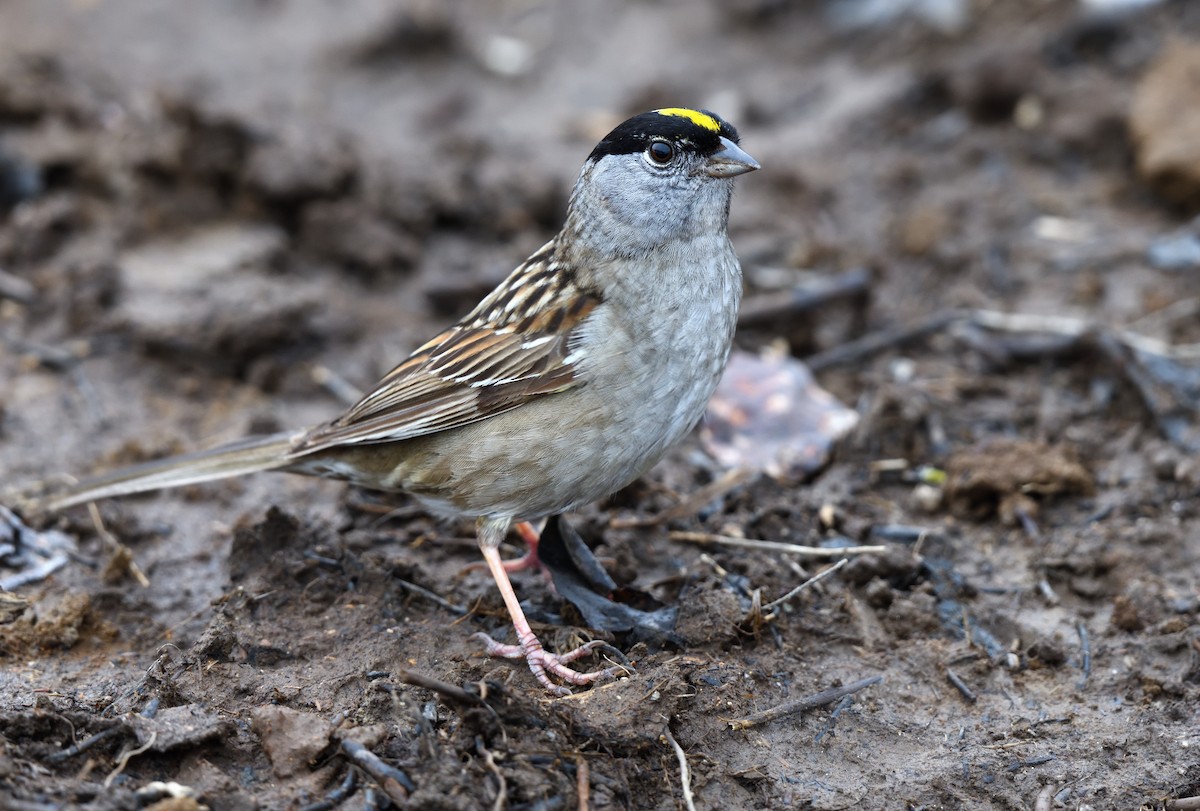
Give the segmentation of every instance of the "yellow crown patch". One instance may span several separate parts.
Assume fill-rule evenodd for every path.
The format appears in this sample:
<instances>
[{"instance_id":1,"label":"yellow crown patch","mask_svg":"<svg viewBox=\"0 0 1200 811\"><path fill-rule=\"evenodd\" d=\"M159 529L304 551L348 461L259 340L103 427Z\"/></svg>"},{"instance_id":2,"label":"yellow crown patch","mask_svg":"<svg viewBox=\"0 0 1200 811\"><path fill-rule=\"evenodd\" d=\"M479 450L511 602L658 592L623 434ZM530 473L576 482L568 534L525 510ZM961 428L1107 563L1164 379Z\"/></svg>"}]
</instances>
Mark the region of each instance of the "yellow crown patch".
<instances>
[{"instance_id":1,"label":"yellow crown patch","mask_svg":"<svg viewBox=\"0 0 1200 811\"><path fill-rule=\"evenodd\" d=\"M700 111L686 108L663 108L653 111L659 114L667 116L674 116L683 117L688 119L697 125L710 131L719 133L722 129L719 121L711 115Z\"/></svg>"}]
</instances>

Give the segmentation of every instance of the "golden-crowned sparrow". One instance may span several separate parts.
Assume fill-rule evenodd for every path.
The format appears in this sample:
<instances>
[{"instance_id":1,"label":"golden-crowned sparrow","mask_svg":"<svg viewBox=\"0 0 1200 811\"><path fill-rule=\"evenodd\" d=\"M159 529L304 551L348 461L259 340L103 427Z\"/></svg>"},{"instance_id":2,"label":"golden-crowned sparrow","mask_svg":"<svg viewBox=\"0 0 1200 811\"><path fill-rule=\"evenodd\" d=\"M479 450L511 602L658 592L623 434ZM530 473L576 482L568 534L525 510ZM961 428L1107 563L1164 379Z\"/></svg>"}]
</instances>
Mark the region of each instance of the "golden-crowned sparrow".
<instances>
[{"instance_id":1,"label":"golden-crowned sparrow","mask_svg":"<svg viewBox=\"0 0 1200 811\"><path fill-rule=\"evenodd\" d=\"M699 109L670 108L639 114L616 127L591 152L574 187L563 228L459 322L424 344L340 417L308 429L256 438L96 476L56 490L26 491L16 504L34 511L55 510L96 499L185 485L269 469L342 479L364 487L409 492L433 512L477 518L478 543L511 615L519 645L487 644L491 654L525 659L538 680L553 693L566 693L549 675L578 686L613 672L581 673L567 666L596 643L560 655L544 651L525 618L497 549L513 522L550 516L607 496L645 472L698 422L721 374L730 349L741 293L741 271L726 231L734 177L759 167L739 146L736 130L716 115Z\"/></svg>"}]
</instances>

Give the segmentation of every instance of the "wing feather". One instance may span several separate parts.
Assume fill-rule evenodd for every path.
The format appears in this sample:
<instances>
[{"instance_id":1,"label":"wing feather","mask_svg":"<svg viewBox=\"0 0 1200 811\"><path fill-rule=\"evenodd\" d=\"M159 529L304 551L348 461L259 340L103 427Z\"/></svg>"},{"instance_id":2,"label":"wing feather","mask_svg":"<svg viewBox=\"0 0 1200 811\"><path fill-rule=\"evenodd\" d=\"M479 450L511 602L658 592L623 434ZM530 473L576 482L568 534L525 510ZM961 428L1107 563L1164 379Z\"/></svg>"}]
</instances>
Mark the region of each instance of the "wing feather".
<instances>
[{"instance_id":1,"label":"wing feather","mask_svg":"<svg viewBox=\"0 0 1200 811\"><path fill-rule=\"evenodd\" d=\"M566 390L578 384L574 369L580 357L571 341L578 328L600 302L600 296L577 286L572 273L554 264L552 244L535 253L469 315L422 346L386 375L370 392L338 418L311 430L295 444L295 454L304 455L340 445L381 443L409 439L474 423L512 410L534 398ZM511 306L515 300L537 306L535 310Z\"/></svg>"}]
</instances>

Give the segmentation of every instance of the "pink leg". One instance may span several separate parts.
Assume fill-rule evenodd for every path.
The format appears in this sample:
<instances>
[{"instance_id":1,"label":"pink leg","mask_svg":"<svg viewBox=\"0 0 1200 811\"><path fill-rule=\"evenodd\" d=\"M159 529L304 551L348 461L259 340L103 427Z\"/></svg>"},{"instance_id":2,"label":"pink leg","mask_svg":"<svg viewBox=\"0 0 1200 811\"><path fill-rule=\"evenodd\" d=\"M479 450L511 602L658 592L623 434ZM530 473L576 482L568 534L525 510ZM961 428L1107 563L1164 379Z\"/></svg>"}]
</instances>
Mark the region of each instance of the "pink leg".
<instances>
[{"instance_id":1,"label":"pink leg","mask_svg":"<svg viewBox=\"0 0 1200 811\"><path fill-rule=\"evenodd\" d=\"M482 633L474 635L484 641L489 655L506 658L524 658L533 674L548 691L559 696L570 694L570 690L551 681L550 674L572 685L584 685L619 674L623 669L614 667L591 673L581 673L567 666L571 662L584 656L605 643L594 641L562 654L546 652L531 628L520 606L497 548L507 530L508 522L497 519L480 519L477 526L481 550L509 612L518 640L518 645L505 645Z\"/></svg>"},{"instance_id":2,"label":"pink leg","mask_svg":"<svg viewBox=\"0 0 1200 811\"><path fill-rule=\"evenodd\" d=\"M543 569L538 553L538 546L541 534L528 522L518 522L514 528L527 546L526 554L515 560L508 560L501 562L505 570L509 574L530 569Z\"/></svg>"},{"instance_id":3,"label":"pink leg","mask_svg":"<svg viewBox=\"0 0 1200 811\"><path fill-rule=\"evenodd\" d=\"M533 569L542 571L543 565L538 555L538 545L540 538L540 533L528 522L519 522L513 527L526 545L528 551L523 556L514 560L503 560L502 565L505 571L510 574ZM474 563L465 567L465 571L472 571L482 567L482 564Z\"/></svg>"}]
</instances>

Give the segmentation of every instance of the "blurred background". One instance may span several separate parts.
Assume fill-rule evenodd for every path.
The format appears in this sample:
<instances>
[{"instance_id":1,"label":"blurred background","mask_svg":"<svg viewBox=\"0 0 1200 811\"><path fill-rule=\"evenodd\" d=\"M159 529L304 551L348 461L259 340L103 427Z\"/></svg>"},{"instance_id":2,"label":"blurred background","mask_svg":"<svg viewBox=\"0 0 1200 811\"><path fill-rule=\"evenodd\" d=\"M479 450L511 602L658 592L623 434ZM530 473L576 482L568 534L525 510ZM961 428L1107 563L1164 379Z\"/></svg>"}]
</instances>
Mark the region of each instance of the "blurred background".
<instances>
[{"instance_id":1,"label":"blurred background","mask_svg":"<svg viewBox=\"0 0 1200 811\"><path fill-rule=\"evenodd\" d=\"M424 287L487 286L556 228L578 165L598 138L627 114L664 105L709 106L742 128L745 144L767 169L742 183L732 225L753 290L791 289L810 273L872 268L875 318L898 322L938 307L987 305L1055 313L1068 306L1116 319L1130 319L1194 292L1184 268L1197 259L1194 239L1151 248L1187 221L1197 199L1187 77L1195 57L1185 41L1166 46L1196 26L1196 9L1183 2L913 0L909 2L736 0L714 3L548 3L216 2L187 7L106 0L14 2L0 7L0 111L4 206L22 204L26 223L7 221L0 258L9 274L49 273L44 261L123 264L115 252L176 230L237 219L277 234L284 266L316 265L378 290L428 274ZM845 337L796 332L787 337L799 355ZM424 292L451 315L464 305L448 290ZM1156 64L1158 80L1138 85Z\"/></svg>"},{"instance_id":2,"label":"blurred background","mask_svg":"<svg viewBox=\"0 0 1200 811\"><path fill-rule=\"evenodd\" d=\"M826 435L807 466L738 484L669 527L804 543L901 543L900 553L861 559L764 638L747 633L738 601L695 620L687 665L644 657L638 666L688 682L664 709L707 782L706 802L734 807L948 807L1132 807L1200 794L1200 766L1183 749L1200 728L1198 456L1200 445L1200 3L1186 0L827 0L387 2L383 0L218 0L188 4L103 0L7 0L0 5L0 485L84 471L326 419L441 326L457 318L559 227L573 178L597 139L630 114L664 106L706 106L734 123L763 170L739 179L730 228L747 277L739 347L811 362L819 383L856 412L857 425L832 455ZM262 582L325 583L331 596L314 609L239 607L235 632L206 611L242 569L237 538L275 503L295 513L296 548L352 556L365 573L355 598L394 605L387 578L398 569L466 604L488 592L488 582L455 574L472 554L452 538L470 534L406 512L386 542L361 504L335 483L266 477L102 508L150 576L149 589L116 589L94 565L60 574L35 595L39 617L65 610L74 630L61 638L0 634L0 655L22 664L0 679L0 704L31 711L35 688L76 695L36 707L98 713L104 691L137 679L167 637L196 661L231 661L215 639L292 641L304 654L260 671L249 694L219 667L177 694L246 717L247 707L279 701L297 683L332 684L336 654L387 669L395 647L361 649L379 628L344 607L348 584L307 560ZM632 582L672 604L697 583L720 595L727 584L664 531L609 524L610 515L661 513L721 475L693 443L609 505L583 511L580 530ZM618 753L592 762L613 807L657 807L663 785L678 785L648 720L579 708L555 741L529 731L529 747ZM838 738L773 728L754 744L729 735L721 720L867 671L890 674ZM440 608L405 603L413 631L400 655L454 682L492 672ZM222 783L200 754L147 760L133 778L183 774L213 797L293 798L324 783ZM778 596L800 576L772 557L719 553L725 568ZM396 720L354 691L313 687L290 706ZM447 795L468 798L490 773L468 737L447 761ZM91 520L81 513L63 521L95 561L109 555ZM58 799L82 797L89 778L56 766ZM507 773L516 795L529 799L546 774ZM969 703L944 677L952 666L976 689ZM398 758L414 737L392 728L387 744ZM948 622L950 599L970 607L973 621ZM234 737L259 752L244 723ZM982 644L963 624L992 631ZM57 741L49 726L27 740Z\"/></svg>"}]
</instances>

